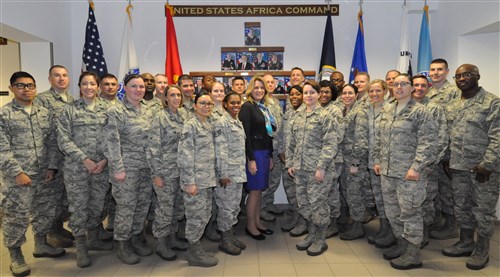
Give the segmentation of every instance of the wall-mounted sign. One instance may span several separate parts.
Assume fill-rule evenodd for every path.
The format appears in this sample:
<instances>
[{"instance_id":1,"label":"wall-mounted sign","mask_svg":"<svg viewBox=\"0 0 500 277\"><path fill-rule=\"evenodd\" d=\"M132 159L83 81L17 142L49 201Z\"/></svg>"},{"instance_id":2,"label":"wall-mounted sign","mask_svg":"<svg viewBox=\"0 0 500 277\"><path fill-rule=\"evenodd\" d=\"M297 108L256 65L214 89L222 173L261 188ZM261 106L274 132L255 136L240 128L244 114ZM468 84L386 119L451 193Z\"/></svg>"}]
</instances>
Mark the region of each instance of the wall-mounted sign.
<instances>
[{"instance_id":1,"label":"wall-mounted sign","mask_svg":"<svg viewBox=\"0 0 500 277\"><path fill-rule=\"evenodd\" d=\"M326 16L329 10L334 17L339 15L339 4L332 4L330 5L230 5L226 6L218 5L206 6L184 5L179 5L173 6L174 13L173 16L182 17L204 17L211 16L218 17L222 16L239 17L249 17L256 16L254 17L273 16Z\"/></svg>"}]
</instances>

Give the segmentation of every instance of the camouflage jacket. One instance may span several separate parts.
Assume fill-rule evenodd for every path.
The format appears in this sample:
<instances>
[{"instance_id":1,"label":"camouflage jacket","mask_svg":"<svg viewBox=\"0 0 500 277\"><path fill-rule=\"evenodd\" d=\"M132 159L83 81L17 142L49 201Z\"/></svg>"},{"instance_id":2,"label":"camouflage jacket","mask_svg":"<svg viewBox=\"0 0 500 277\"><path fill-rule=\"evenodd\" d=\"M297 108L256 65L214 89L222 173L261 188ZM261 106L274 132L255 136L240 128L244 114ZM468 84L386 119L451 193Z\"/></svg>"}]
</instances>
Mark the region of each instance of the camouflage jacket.
<instances>
[{"instance_id":1,"label":"camouflage jacket","mask_svg":"<svg viewBox=\"0 0 500 277\"><path fill-rule=\"evenodd\" d=\"M196 184L197 189L213 187L216 185L215 168L215 153L213 127L207 122L202 123L197 116L194 116L186 122L183 128L178 148L177 161L180 172L180 185L184 188L188 185Z\"/></svg>"},{"instance_id":2,"label":"camouflage jacket","mask_svg":"<svg viewBox=\"0 0 500 277\"><path fill-rule=\"evenodd\" d=\"M368 111L367 109L368 121L369 132L368 147L369 152L368 161L368 167L369 169L373 169L374 164L373 149L375 145L376 135L377 132L379 127L381 117L381 113L382 109L387 103L388 102L383 101L380 110L375 109L373 105L370 105Z\"/></svg>"},{"instance_id":3,"label":"camouflage jacket","mask_svg":"<svg viewBox=\"0 0 500 277\"><path fill-rule=\"evenodd\" d=\"M105 155L108 160L108 166L110 169L110 174L126 171L139 171L137 170L148 168L146 154L149 141L148 136L150 129L151 122L153 118L151 111L147 109L147 105L141 100L140 104L140 108L135 108L125 97L122 103L108 108L106 115L107 116L104 128L104 136L106 140L106 150Z\"/></svg>"},{"instance_id":4,"label":"camouflage jacket","mask_svg":"<svg viewBox=\"0 0 500 277\"><path fill-rule=\"evenodd\" d=\"M25 111L23 106L18 103L14 100L0 108L0 169L1 175L6 176L14 177L23 172L30 176L43 173L48 169L57 169L59 160L60 159L54 129L53 119L49 110L37 104L33 104L30 115Z\"/></svg>"},{"instance_id":5,"label":"camouflage jacket","mask_svg":"<svg viewBox=\"0 0 500 277\"><path fill-rule=\"evenodd\" d=\"M314 110L308 113L306 108L298 112L294 118L291 128L289 139L287 143L286 156L286 167L306 171L315 171L319 169L328 170L333 164L333 160L337 153L338 149L338 144L337 131L339 127L338 123L330 112L319 105Z\"/></svg>"},{"instance_id":6,"label":"camouflage jacket","mask_svg":"<svg viewBox=\"0 0 500 277\"><path fill-rule=\"evenodd\" d=\"M104 159L105 146L104 139L103 128L106 116L107 104L101 100L97 99L93 111L89 110L83 99L78 99L71 104L64 107L61 113L58 117L57 124L57 139L59 148L66 157L64 163L76 163L81 164L83 160L87 157L93 161L98 162Z\"/></svg>"},{"instance_id":7,"label":"camouflage jacket","mask_svg":"<svg viewBox=\"0 0 500 277\"><path fill-rule=\"evenodd\" d=\"M436 164L442 161L445 157L449 142L449 136L447 120L445 113L445 109L441 106L434 102L432 102L426 97L422 100L421 104L425 105L433 118L437 121L438 127L438 150L435 162Z\"/></svg>"},{"instance_id":8,"label":"camouflage jacket","mask_svg":"<svg viewBox=\"0 0 500 277\"><path fill-rule=\"evenodd\" d=\"M416 172L421 172L436 160L438 144L436 143L438 135L437 121L432 116L424 105L417 103L414 99L410 99L406 106L398 113L396 111L398 101L396 101L386 104L382 110L379 128L376 134L376 142L373 149L374 163L381 166L381 174L386 176L404 179L408 170L412 167Z\"/></svg>"},{"instance_id":9,"label":"camouflage jacket","mask_svg":"<svg viewBox=\"0 0 500 277\"><path fill-rule=\"evenodd\" d=\"M500 138L500 101L499 97L480 88L479 92L472 99L463 100L456 98L447 106L450 130L450 168L467 171L471 170L478 164L490 171L499 172Z\"/></svg>"},{"instance_id":10,"label":"camouflage jacket","mask_svg":"<svg viewBox=\"0 0 500 277\"><path fill-rule=\"evenodd\" d=\"M345 163L367 166L368 160L369 138L369 127L367 111L368 107L363 104L356 101L353 106L344 118L344 124L345 128L344 137L340 146L343 154Z\"/></svg>"},{"instance_id":11,"label":"camouflage jacket","mask_svg":"<svg viewBox=\"0 0 500 277\"><path fill-rule=\"evenodd\" d=\"M184 124L187 120L187 112L183 109L178 109L178 111L175 115L168 107L160 111L159 116L154 119L152 123L151 130L149 134L149 142L147 154L147 159L152 172L152 177L173 178L179 178L180 175L176 157L178 150L178 146L181 134Z\"/></svg>"},{"instance_id":12,"label":"camouflage jacket","mask_svg":"<svg viewBox=\"0 0 500 277\"><path fill-rule=\"evenodd\" d=\"M242 124L238 118L234 119L229 113L225 112L225 114L216 122L214 127L215 141L215 153L218 178L232 178L235 182L240 183L246 182L246 170L245 172L246 156L244 147L245 141L245 133Z\"/></svg>"},{"instance_id":13,"label":"camouflage jacket","mask_svg":"<svg viewBox=\"0 0 500 277\"><path fill-rule=\"evenodd\" d=\"M336 130L338 142L339 147L342 142L344 139L345 132L345 128L344 117L342 111L339 107L340 106L336 105L334 101L330 101L324 108L330 112L338 123L338 129ZM343 153L341 147L338 148L337 154L335 157L335 163L342 163L344 162L344 158Z\"/></svg>"}]
</instances>

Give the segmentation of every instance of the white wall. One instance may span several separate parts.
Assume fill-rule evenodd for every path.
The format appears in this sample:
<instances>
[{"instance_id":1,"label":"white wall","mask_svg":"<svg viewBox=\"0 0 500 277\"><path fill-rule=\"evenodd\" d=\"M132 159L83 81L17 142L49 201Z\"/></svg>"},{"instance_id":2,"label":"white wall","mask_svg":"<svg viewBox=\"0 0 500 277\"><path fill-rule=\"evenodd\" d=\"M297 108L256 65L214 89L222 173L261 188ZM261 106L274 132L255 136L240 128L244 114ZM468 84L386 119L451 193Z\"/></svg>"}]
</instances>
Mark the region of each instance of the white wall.
<instances>
[{"instance_id":1,"label":"white wall","mask_svg":"<svg viewBox=\"0 0 500 277\"><path fill-rule=\"evenodd\" d=\"M9 40L6 45L0 45L0 91L7 91L9 95L0 96L0 107L10 102L13 96L9 89L11 73L20 70L19 52L20 53L19 47L20 49L19 43Z\"/></svg>"}]
</instances>

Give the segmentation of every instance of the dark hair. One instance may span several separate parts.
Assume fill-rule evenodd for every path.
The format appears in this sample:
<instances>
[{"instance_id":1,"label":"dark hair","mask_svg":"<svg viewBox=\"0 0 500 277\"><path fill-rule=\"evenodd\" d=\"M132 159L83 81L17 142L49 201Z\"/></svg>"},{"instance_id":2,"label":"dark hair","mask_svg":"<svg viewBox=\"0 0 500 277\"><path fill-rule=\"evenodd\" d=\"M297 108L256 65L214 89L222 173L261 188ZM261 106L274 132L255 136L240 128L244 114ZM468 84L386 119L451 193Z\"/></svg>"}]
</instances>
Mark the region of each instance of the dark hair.
<instances>
[{"instance_id":1,"label":"dark hair","mask_svg":"<svg viewBox=\"0 0 500 277\"><path fill-rule=\"evenodd\" d=\"M183 80L189 80L193 81L193 79L191 78L192 77L186 74L183 74L179 76L177 83L177 85L181 86Z\"/></svg>"},{"instance_id":2,"label":"dark hair","mask_svg":"<svg viewBox=\"0 0 500 277\"><path fill-rule=\"evenodd\" d=\"M292 89L296 89L298 91L302 94L303 94L303 90L302 86L298 85L294 85L294 86L289 87L287 91L287 94L291 94L290 93Z\"/></svg>"},{"instance_id":3,"label":"dark hair","mask_svg":"<svg viewBox=\"0 0 500 277\"><path fill-rule=\"evenodd\" d=\"M320 88L320 86L316 81L312 80L306 80L303 85L304 88L306 86L304 85L309 85L314 89L315 89L318 94L319 94Z\"/></svg>"},{"instance_id":4,"label":"dark hair","mask_svg":"<svg viewBox=\"0 0 500 277\"><path fill-rule=\"evenodd\" d=\"M298 67L293 67L291 70L291 71L296 70L300 70L303 76L304 74L304 72L302 68Z\"/></svg>"},{"instance_id":5,"label":"dark hair","mask_svg":"<svg viewBox=\"0 0 500 277\"><path fill-rule=\"evenodd\" d=\"M239 76L236 76L232 79L231 84L235 84L233 83L237 80L242 80L245 84L245 79L243 77Z\"/></svg>"},{"instance_id":6,"label":"dark hair","mask_svg":"<svg viewBox=\"0 0 500 277\"><path fill-rule=\"evenodd\" d=\"M418 78L425 79L427 83L428 81L428 80L427 76L426 76L422 74L416 74L418 75L414 75L411 79L412 79L411 81L413 84L413 80L418 79Z\"/></svg>"},{"instance_id":7,"label":"dark hair","mask_svg":"<svg viewBox=\"0 0 500 277\"><path fill-rule=\"evenodd\" d=\"M49 75L51 74L53 69L56 68L61 68L66 70L67 71L68 71L67 68L61 65L54 65L50 67L49 70Z\"/></svg>"},{"instance_id":8,"label":"dark hair","mask_svg":"<svg viewBox=\"0 0 500 277\"><path fill-rule=\"evenodd\" d=\"M331 91L332 95L331 101L335 101L338 96L339 93L337 88L333 83L328 80L321 80L319 84L320 88L325 87L329 87ZM341 72L340 74L342 74Z\"/></svg>"},{"instance_id":9,"label":"dark hair","mask_svg":"<svg viewBox=\"0 0 500 277\"><path fill-rule=\"evenodd\" d=\"M239 94L233 91L231 92L226 95L225 96L222 102L225 104L227 104L229 100L232 96L236 96L240 98L240 100L242 100L242 96Z\"/></svg>"},{"instance_id":10,"label":"dark hair","mask_svg":"<svg viewBox=\"0 0 500 277\"><path fill-rule=\"evenodd\" d=\"M442 58L438 58L433 60L432 59L431 64L438 63L444 63L446 67L447 70L448 68L448 64L446 60Z\"/></svg>"},{"instance_id":11,"label":"dark hair","mask_svg":"<svg viewBox=\"0 0 500 277\"><path fill-rule=\"evenodd\" d=\"M30 74L26 72L22 71L17 71L12 74L10 78L10 83L11 87L17 80L17 79L22 78L31 78L36 85L36 82L33 76Z\"/></svg>"},{"instance_id":12,"label":"dark hair","mask_svg":"<svg viewBox=\"0 0 500 277\"><path fill-rule=\"evenodd\" d=\"M396 75L396 79L398 77L405 77L409 79L411 85L413 86L413 79L409 74L405 73L400 73L397 77Z\"/></svg>"},{"instance_id":13,"label":"dark hair","mask_svg":"<svg viewBox=\"0 0 500 277\"><path fill-rule=\"evenodd\" d=\"M144 80L143 79L140 75L136 74L129 74L124 77L123 84L125 86L133 79L140 79Z\"/></svg>"},{"instance_id":14,"label":"dark hair","mask_svg":"<svg viewBox=\"0 0 500 277\"><path fill-rule=\"evenodd\" d=\"M93 76L97 83L98 86L100 84L98 75L94 72L84 71L86 72L82 72L79 78L78 85L79 86L80 86L82 79L87 76Z\"/></svg>"},{"instance_id":15,"label":"dark hair","mask_svg":"<svg viewBox=\"0 0 500 277\"><path fill-rule=\"evenodd\" d=\"M116 80L117 81L118 81L117 77L114 75L110 73L107 73L105 74L100 77L100 79L101 83L103 79L108 78L112 78Z\"/></svg>"},{"instance_id":16,"label":"dark hair","mask_svg":"<svg viewBox=\"0 0 500 277\"><path fill-rule=\"evenodd\" d=\"M197 104L199 98L203 96L210 96L208 97L212 98L208 92L204 92L200 93L196 95L194 100L194 104Z\"/></svg>"},{"instance_id":17,"label":"dark hair","mask_svg":"<svg viewBox=\"0 0 500 277\"><path fill-rule=\"evenodd\" d=\"M355 85L351 84L345 84L342 88L341 93L345 87L349 87L353 88L353 89L356 95L357 93L358 95L358 89Z\"/></svg>"}]
</instances>

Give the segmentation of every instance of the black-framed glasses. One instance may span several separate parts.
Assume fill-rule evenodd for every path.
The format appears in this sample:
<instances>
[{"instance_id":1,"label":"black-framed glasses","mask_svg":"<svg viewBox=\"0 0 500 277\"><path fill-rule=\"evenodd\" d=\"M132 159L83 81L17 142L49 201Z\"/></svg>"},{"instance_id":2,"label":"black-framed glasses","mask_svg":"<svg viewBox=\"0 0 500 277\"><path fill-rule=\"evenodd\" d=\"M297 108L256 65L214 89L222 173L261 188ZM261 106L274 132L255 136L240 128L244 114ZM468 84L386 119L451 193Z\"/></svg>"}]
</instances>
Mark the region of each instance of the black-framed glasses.
<instances>
[{"instance_id":1,"label":"black-framed glasses","mask_svg":"<svg viewBox=\"0 0 500 277\"><path fill-rule=\"evenodd\" d=\"M16 84L12 84L12 86L18 88L16 89L24 90L22 89L29 88L27 89L32 90L36 88L36 84L34 83L14 83Z\"/></svg>"},{"instance_id":2,"label":"black-framed glasses","mask_svg":"<svg viewBox=\"0 0 500 277\"><path fill-rule=\"evenodd\" d=\"M197 104L203 107L213 107L214 105L214 103L208 102L201 102L197 103Z\"/></svg>"},{"instance_id":3,"label":"black-framed glasses","mask_svg":"<svg viewBox=\"0 0 500 277\"><path fill-rule=\"evenodd\" d=\"M453 75L453 79L457 80L462 78L462 77L466 78L470 78L470 77L478 75L476 73L468 72L463 72L465 73L457 74L454 76Z\"/></svg>"}]
</instances>

